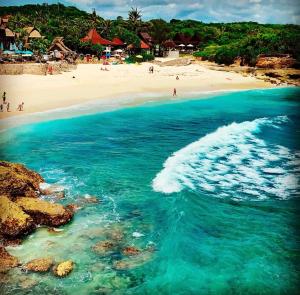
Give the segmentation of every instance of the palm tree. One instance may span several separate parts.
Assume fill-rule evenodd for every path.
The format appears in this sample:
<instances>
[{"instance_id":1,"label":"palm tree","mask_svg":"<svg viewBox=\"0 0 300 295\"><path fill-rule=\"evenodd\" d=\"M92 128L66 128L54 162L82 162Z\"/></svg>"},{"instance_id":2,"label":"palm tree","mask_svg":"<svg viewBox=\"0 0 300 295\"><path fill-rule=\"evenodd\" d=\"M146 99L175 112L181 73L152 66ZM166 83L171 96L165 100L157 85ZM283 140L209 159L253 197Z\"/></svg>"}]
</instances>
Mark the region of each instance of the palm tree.
<instances>
[{"instance_id":1,"label":"palm tree","mask_svg":"<svg viewBox=\"0 0 300 295\"><path fill-rule=\"evenodd\" d=\"M103 20L100 26L101 28L101 34L105 35L106 36L107 36L112 26L112 21L110 20Z\"/></svg>"},{"instance_id":2,"label":"palm tree","mask_svg":"<svg viewBox=\"0 0 300 295\"><path fill-rule=\"evenodd\" d=\"M138 31L141 25L141 20L142 14L141 16L141 11L140 11L136 8L131 8L131 9L128 13L128 18L129 24L132 30L134 30L136 32Z\"/></svg>"}]
</instances>

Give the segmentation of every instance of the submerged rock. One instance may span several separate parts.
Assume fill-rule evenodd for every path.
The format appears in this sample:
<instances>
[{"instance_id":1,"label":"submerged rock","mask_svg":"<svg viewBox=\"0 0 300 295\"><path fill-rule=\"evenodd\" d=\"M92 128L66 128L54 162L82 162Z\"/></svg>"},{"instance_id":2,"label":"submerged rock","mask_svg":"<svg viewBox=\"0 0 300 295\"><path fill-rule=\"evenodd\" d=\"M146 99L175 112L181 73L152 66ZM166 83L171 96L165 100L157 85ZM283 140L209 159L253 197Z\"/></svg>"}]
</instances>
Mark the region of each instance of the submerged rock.
<instances>
[{"instance_id":1,"label":"submerged rock","mask_svg":"<svg viewBox=\"0 0 300 295\"><path fill-rule=\"evenodd\" d=\"M6 196L0 196L0 233L4 236L16 237L27 233L33 230L35 226L33 219L26 213L22 209L19 205L13 202Z\"/></svg>"},{"instance_id":2,"label":"submerged rock","mask_svg":"<svg viewBox=\"0 0 300 295\"><path fill-rule=\"evenodd\" d=\"M47 202L39 199L29 198L24 197L22 198L17 198L16 202L24 211L32 217L35 223L43 225L56 226L65 224L70 221L73 216L73 212L72 212L61 205Z\"/></svg>"},{"instance_id":3,"label":"submerged rock","mask_svg":"<svg viewBox=\"0 0 300 295\"><path fill-rule=\"evenodd\" d=\"M109 251L112 251L113 249L116 245L113 241L107 240L103 241L101 241L95 244L92 248L92 250L98 254L103 254Z\"/></svg>"},{"instance_id":4,"label":"submerged rock","mask_svg":"<svg viewBox=\"0 0 300 295\"><path fill-rule=\"evenodd\" d=\"M73 270L74 266L74 265L73 261L70 260L59 263L57 266L54 267L53 271L56 276L60 277L64 277L66 276Z\"/></svg>"},{"instance_id":5,"label":"submerged rock","mask_svg":"<svg viewBox=\"0 0 300 295\"><path fill-rule=\"evenodd\" d=\"M49 271L49 270L53 264L53 260L50 258L38 258L40 259L35 259L27 263L23 266L23 270L31 271L36 272L45 272Z\"/></svg>"},{"instance_id":6,"label":"submerged rock","mask_svg":"<svg viewBox=\"0 0 300 295\"><path fill-rule=\"evenodd\" d=\"M9 254L4 247L0 246L0 273L4 273L8 271L10 269L18 266L19 264L19 262L17 258Z\"/></svg>"},{"instance_id":7,"label":"submerged rock","mask_svg":"<svg viewBox=\"0 0 300 295\"><path fill-rule=\"evenodd\" d=\"M126 247L122 250L123 255L131 256L140 254L141 252L142 251L137 248L133 246L128 246Z\"/></svg>"},{"instance_id":8,"label":"submerged rock","mask_svg":"<svg viewBox=\"0 0 300 295\"><path fill-rule=\"evenodd\" d=\"M65 207L74 213L82 208L78 205L76 204L72 204L74 203L68 205Z\"/></svg>"},{"instance_id":9,"label":"submerged rock","mask_svg":"<svg viewBox=\"0 0 300 295\"><path fill-rule=\"evenodd\" d=\"M39 188L39 184L44 181L42 177L37 173L31 170L27 169L24 165L2 161L0 161L0 195L7 195L11 199L15 199L13 198L22 196L31 197L38 197Z\"/></svg>"}]
</instances>

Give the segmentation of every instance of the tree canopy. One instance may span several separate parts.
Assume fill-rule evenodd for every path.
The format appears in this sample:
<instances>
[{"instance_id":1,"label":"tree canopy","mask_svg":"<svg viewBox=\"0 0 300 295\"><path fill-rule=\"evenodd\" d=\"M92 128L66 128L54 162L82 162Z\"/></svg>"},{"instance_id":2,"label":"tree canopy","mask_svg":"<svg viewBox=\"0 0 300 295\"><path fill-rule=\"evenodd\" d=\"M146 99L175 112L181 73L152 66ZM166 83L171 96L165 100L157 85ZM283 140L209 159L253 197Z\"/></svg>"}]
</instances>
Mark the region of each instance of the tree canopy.
<instances>
[{"instance_id":1,"label":"tree canopy","mask_svg":"<svg viewBox=\"0 0 300 295\"><path fill-rule=\"evenodd\" d=\"M194 20L179 20L173 19L168 22L161 19L155 19L147 21L142 21L142 12L135 8L130 9L127 19L120 16L113 20L106 20L94 12L88 13L71 6L67 7L61 4L45 5L42 5L31 5L0 7L0 15L10 14L9 26L13 31L18 31L27 26L35 26L47 40L52 41L54 37L59 36L64 37L64 41L68 47L79 51L82 46L80 38L84 37L91 28L95 28L104 38L112 39L117 36L128 44L138 45L140 41L138 35L141 31L149 33L152 37L154 45L161 45L168 39L174 38L178 33L191 37L195 36L199 37L198 51L195 55L222 63L228 64L232 63L235 57L240 56L250 64L254 63L258 54L278 54L285 53L290 54L300 62L300 25L260 24L254 22L222 23L205 23Z\"/></svg>"}]
</instances>

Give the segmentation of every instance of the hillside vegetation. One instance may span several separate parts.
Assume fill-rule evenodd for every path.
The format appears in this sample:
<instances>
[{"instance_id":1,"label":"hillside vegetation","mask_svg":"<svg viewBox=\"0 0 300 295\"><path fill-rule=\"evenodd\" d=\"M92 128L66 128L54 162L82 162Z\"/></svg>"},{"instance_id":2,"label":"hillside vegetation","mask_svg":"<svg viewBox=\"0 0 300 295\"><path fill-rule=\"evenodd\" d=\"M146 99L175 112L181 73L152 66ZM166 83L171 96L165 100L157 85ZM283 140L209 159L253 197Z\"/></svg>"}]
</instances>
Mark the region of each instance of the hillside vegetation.
<instances>
[{"instance_id":1,"label":"hillside vegetation","mask_svg":"<svg viewBox=\"0 0 300 295\"><path fill-rule=\"evenodd\" d=\"M61 4L49 5L27 5L15 7L0 7L0 15L11 14L9 25L11 29L22 34L22 28L26 26L36 26L45 37L44 42L45 48L55 36L63 36L67 46L79 52L83 44L78 40L87 34L89 29L95 27L100 34L105 38L119 37L128 44L139 44L138 31L149 32L153 39L154 43L162 47L165 40L174 38L178 32L190 36L198 36L201 40L198 46L199 50L194 55L214 61L218 63L231 64L236 56L241 56L245 62L251 65L255 63L258 54L291 54L299 63L300 59L300 25L292 25L260 24L253 22L227 23L213 23L207 24L200 21L188 20L179 20L173 19L169 22L159 19L147 21L142 20L140 11L133 9L129 12L127 20L120 16L113 20L108 20L96 15L96 12L88 13L73 7L67 7Z\"/></svg>"}]
</instances>

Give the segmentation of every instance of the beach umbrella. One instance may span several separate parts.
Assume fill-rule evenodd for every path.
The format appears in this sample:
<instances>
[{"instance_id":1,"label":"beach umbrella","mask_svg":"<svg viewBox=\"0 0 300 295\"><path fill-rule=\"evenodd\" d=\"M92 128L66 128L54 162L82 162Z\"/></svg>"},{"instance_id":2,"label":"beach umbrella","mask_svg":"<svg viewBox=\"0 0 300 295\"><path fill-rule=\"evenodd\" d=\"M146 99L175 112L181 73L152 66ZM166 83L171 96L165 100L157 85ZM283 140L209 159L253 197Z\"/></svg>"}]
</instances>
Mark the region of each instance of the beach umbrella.
<instances>
[{"instance_id":1,"label":"beach umbrella","mask_svg":"<svg viewBox=\"0 0 300 295\"><path fill-rule=\"evenodd\" d=\"M188 44L187 47L195 47L191 44Z\"/></svg>"},{"instance_id":2,"label":"beach umbrella","mask_svg":"<svg viewBox=\"0 0 300 295\"><path fill-rule=\"evenodd\" d=\"M181 47L185 47L185 45L183 44L181 44L177 46Z\"/></svg>"}]
</instances>

